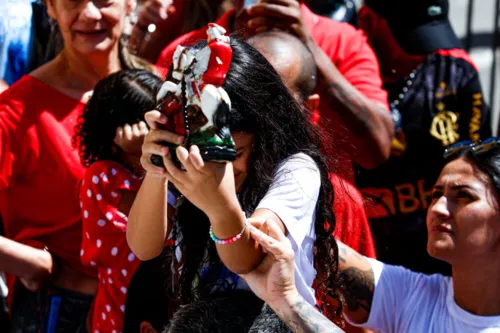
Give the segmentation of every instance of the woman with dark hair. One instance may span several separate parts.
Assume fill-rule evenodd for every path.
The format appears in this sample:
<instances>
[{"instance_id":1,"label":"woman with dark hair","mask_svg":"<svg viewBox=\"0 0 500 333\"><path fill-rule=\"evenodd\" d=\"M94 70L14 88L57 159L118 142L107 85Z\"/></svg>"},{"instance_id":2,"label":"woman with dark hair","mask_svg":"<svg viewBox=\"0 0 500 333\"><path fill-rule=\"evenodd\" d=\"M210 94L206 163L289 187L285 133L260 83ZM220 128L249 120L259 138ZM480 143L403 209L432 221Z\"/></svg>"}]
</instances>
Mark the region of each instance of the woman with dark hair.
<instances>
[{"instance_id":1,"label":"woman with dark hair","mask_svg":"<svg viewBox=\"0 0 500 333\"><path fill-rule=\"evenodd\" d=\"M146 70L132 69L115 73L102 80L96 85L93 95L80 117L73 143L79 148L82 162L87 168L80 191L81 207L83 219L83 236L80 257L83 265L97 268L99 278L97 292L92 311L92 332L103 332L122 331L125 302L129 284L139 264L127 246L125 233L128 213L140 185L138 176L143 172L140 165L141 147L148 130L143 114L156 106L156 94L162 83L161 79Z\"/></svg>"},{"instance_id":2,"label":"woman with dark hair","mask_svg":"<svg viewBox=\"0 0 500 333\"><path fill-rule=\"evenodd\" d=\"M318 272L320 282L319 291L336 295L337 246L332 235L335 223L332 207L334 193L328 177L327 163L319 151L320 141L317 132L271 65L260 53L243 41L233 37L229 41L232 51L232 60L222 87L230 98L229 128L235 143L236 159L233 163L218 163L203 161L197 146L191 146L190 151L180 145L175 152L185 171L181 171L173 164L172 155L162 142L182 144L184 137L159 128L168 120L166 116L155 110L145 115L151 130L145 139L141 162L147 173L130 212L127 237L130 247L142 261L160 255L167 236L172 237L176 244L175 256L171 256L168 266L173 275L173 304L182 305L205 299L214 292L249 288L236 274L245 274L262 262L263 252L250 237L246 219L272 218L287 235L295 252L296 285L304 300L315 305L315 294L311 286ZM166 189L170 182L185 196L178 207L175 224L169 223L166 217ZM150 161L152 153L162 156L166 169L155 166ZM203 43L194 48L199 49L207 44Z\"/></svg>"},{"instance_id":3,"label":"woman with dark hair","mask_svg":"<svg viewBox=\"0 0 500 333\"><path fill-rule=\"evenodd\" d=\"M446 163L432 191L432 200L426 219L428 234L427 251L433 257L448 263L452 266L452 278L438 274L429 275L413 272L400 266L392 266L373 259L365 258L339 241L340 258L339 275L345 283L343 295L347 305L344 309L344 313L349 321L355 325L382 332L421 332L438 333L442 332L485 333L500 332L500 142L500 138L491 138L478 145L469 142L460 142L445 150Z\"/></svg>"},{"instance_id":4,"label":"woman with dark hair","mask_svg":"<svg viewBox=\"0 0 500 333\"><path fill-rule=\"evenodd\" d=\"M127 15L131 14L136 6L134 0L88 1L47 0L49 17L57 24L64 42L64 47L54 59L22 78L0 95L0 208L5 228L5 238L0 238L0 270L9 273L9 292L12 302L13 331L26 333L44 331L46 327L67 332L85 332L86 315L97 289L97 274L96 269L83 266L80 261L80 247L82 239L81 213L78 196L78 185L85 172L76 149L71 148L71 140L78 117L83 110L96 83L110 74L122 69L152 66L129 55L121 42L121 38Z\"/></svg>"}]
</instances>

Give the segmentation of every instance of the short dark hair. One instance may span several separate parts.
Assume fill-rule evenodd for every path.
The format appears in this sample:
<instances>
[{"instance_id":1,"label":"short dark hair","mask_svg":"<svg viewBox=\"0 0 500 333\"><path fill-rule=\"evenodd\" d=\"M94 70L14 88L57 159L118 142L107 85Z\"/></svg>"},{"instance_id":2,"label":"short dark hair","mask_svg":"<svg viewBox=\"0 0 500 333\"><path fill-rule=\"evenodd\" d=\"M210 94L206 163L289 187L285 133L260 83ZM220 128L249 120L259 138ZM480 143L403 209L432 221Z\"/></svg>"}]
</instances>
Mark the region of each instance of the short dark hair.
<instances>
[{"instance_id":1,"label":"short dark hair","mask_svg":"<svg viewBox=\"0 0 500 333\"><path fill-rule=\"evenodd\" d=\"M156 104L156 94L162 83L160 78L148 71L139 69L127 69L112 74L98 82L90 99L78 121L73 139L73 146L79 149L82 164L88 166L98 160L113 160L119 162L118 157L114 150L114 140L117 128L127 124L131 125L144 120L144 114L148 111L154 109Z\"/></svg>"}]
</instances>

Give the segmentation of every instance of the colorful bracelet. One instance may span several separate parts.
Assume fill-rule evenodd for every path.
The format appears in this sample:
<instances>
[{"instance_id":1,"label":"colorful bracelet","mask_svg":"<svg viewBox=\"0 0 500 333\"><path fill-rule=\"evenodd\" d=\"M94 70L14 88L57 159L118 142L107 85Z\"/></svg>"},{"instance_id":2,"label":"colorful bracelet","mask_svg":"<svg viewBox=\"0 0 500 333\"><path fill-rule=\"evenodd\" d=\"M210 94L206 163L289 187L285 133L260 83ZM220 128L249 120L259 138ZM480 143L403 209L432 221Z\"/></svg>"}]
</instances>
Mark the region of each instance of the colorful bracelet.
<instances>
[{"instance_id":1,"label":"colorful bracelet","mask_svg":"<svg viewBox=\"0 0 500 333\"><path fill-rule=\"evenodd\" d=\"M213 232L212 226L210 226L209 234L211 239L216 243L219 244L223 245L232 243L240 239L243 234L247 228L248 224L248 222L246 218L245 221L243 229L240 233L231 238L225 239L220 239L215 236Z\"/></svg>"}]
</instances>

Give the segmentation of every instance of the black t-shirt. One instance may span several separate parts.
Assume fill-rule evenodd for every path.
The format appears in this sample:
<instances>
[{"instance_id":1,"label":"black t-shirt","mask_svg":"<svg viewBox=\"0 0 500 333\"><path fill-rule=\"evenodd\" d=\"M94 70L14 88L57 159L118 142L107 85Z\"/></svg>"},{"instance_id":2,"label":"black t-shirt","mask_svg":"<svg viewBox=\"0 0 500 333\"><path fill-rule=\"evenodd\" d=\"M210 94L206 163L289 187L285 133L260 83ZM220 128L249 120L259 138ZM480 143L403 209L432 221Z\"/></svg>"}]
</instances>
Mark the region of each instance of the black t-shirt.
<instances>
[{"instance_id":1,"label":"black t-shirt","mask_svg":"<svg viewBox=\"0 0 500 333\"><path fill-rule=\"evenodd\" d=\"M477 71L473 65L461 57L437 53L429 56L410 76L399 82L384 87L388 92L393 114L400 118L392 148L392 154L388 162L373 170L360 170L356 181L363 194L373 202L367 206L367 212L375 241L378 259L387 263L401 265L418 272L450 274L449 265L429 257L426 250L427 237L426 222L426 213L431 201L431 190L444 164L442 155L446 146L462 140L483 140L491 135L490 112L485 104Z\"/></svg>"}]
</instances>

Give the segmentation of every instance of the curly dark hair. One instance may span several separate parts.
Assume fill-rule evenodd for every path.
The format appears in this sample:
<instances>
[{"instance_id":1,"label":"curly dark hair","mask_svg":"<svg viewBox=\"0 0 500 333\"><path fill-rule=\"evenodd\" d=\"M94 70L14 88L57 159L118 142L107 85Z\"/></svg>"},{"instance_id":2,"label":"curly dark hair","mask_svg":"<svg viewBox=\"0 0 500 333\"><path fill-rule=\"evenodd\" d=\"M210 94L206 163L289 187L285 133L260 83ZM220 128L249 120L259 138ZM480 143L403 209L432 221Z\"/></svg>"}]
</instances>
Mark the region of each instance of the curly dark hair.
<instances>
[{"instance_id":1,"label":"curly dark hair","mask_svg":"<svg viewBox=\"0 0 500 333\"><path fill-rule=\"evenodd\" d=\"M163 82L160 78L148 71L139 69L129 69L117 72L108 76L97 83L92 96L78 120L72 142L74 147L79 149L82 164L87 167L98 160L110 160L122 163L119 159L119 149L114 143L116 129L127 124L133 124L144 120L144 114L155 108L156 94Z\"/></svg>"},{"instance_id":2,"label":"curly dark hair","mask_svg":"<svg viewBox=\"0 0 500 333\"><path fill-rule=\"evenodd\" d=\"M321 143L318 131L309 120L307 112L298 104L267 59L251 46L236 37L232 37L230 42L233 50L233 59L223 87L231 98L230 130L255 134L254 150L251 154L248 175L238 195L242 209L249 215L254 211L269 189L281 163L294 154L303 153L312 158L320 171L321 186L316 207L315 226L316 237L314 255L314 265L318 273L319 284L317 291L327 294L340 303L334 305L339 316L342 310L342 302L338 289L340 283L337 276L338 264L338 248L333 235L336 221L332 208L334 199L333 187L329 179L328 163L325 156L320 153ZM174 312L177 306L205 298L217 279L217 274L212 274L213 279L200 279L200 271L204 264L221 267L221 263L213 243L208 236L210 223L208 217L191 203L186 200L178 207L174 235L180 233L182 238L177 246L181 249L182 257L181 262L171 266L171 273L174 277L169 290L173 304L170 313ZM172 252L166 263L175 262L175 256ZM206 46L206 41L195 46L196 49Z\"/></svg>"}]
</instances>

